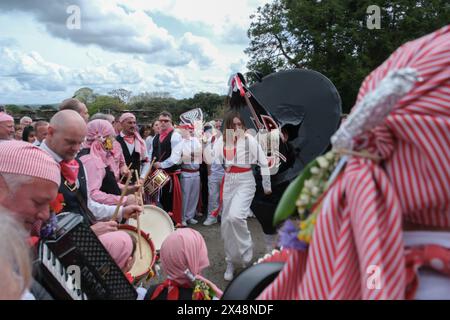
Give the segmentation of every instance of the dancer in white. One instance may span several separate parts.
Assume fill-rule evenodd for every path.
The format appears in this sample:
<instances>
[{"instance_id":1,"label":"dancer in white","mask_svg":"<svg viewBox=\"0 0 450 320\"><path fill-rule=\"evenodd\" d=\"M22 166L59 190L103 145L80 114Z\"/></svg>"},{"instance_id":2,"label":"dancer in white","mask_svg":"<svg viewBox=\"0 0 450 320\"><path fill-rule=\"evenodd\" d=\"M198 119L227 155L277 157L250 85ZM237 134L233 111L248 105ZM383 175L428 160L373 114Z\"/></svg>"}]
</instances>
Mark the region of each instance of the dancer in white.
<instances>
[{"instance_id":1,"label":"dancer in white","mask_svg":"<svg viewBox=\"0 0 450 320\"><path fill-rule=\"evenodd\" d=\"M244 132L244 122L239 112L231 111L225 116L224 134L218 140L214 148L215 163L225 163L225 176L223 188L223 206L221 226L221 232L224 244L227 267L224 276L225 280L229 281L233 280L234 266L246 267L250 262L253 256L253 247L251 235L246 220L249 214L250 206L254 197L256 189L255 179L250 164L258 164L261 168L261 172L263 180L263 186L265 194L271 194L270 174L266 157L260 145L252 135Z\"/></svg>"},{"instance_id":2,"label":"dancer in white","mask_svg":"<svg viewBox=\"0 0 450 320\"><path fill-rule=\"evenodd\" d=\"M194 219L200 194L200 177L199 170L201 161L202 147L200 141L193 134L194 128L191 124L179 125L183 139L174 149L175 154L181 154L181 171L182 207L183 214L182 219L182 223L185 227L188 224L197 224L198 220Z\"/></svg>"},{"instance_id":3,"label":"dancer in white","mask_svg":"<svg viewBox=\"0 0 450 320\"><path fill-rule=\"evenodd\" d=\"M224 175L224 169L222 163L213 163L210 165L208 165L208 216L203 225L207 226L212 225L218 222L218 217L221 213L220 198L220 190L222 183ZM217 142L219 137L221 137L221 131L215 128L214 124L211 129L212 135L209 140L205 148L209 148L214 149L214 146Z\"/></svg>"}]
</instances>

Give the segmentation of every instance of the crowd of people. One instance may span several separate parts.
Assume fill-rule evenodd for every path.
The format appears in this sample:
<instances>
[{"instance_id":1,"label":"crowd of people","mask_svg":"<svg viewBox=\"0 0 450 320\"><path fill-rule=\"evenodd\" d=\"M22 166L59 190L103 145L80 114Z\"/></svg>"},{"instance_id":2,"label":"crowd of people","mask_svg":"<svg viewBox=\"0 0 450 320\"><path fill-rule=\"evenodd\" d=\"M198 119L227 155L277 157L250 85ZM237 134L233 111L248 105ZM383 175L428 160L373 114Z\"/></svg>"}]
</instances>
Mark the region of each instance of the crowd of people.
<instances>
[{"instance_id":1,"label":"crowd of people","mask_svg":"<svg viewBox=\"0 0 450 320\"><path fill-rule=\"evenodd\" d=\"M174 239L168 238L161 250L162 265L170 265L169 258L164 258L164 251L175 250L180 250L196 263L190 270L194 279L201 277L199 272L209 264L203 237L199 234L186 236L186 241L198 242L202 249L188 249L193 243L178 248L185 231L180 230L199 223L199 218L204 218L203 224L208 227L221 221L221 234L224 244L227 266L224 277L228 281L233 279L234 265L247 266L253 258L251 237L246 221L256 189L251 164L259 164L262 168L265 192L271 193L267 160L261 147L253 136L245 132L243 119L238 112L229 112L225 117L223 124L221 119L205 123L175 123L170 112L164 111L151 124L138 126L135 115L128 112L115 117L111 115L98 113L90 117L85 104L73 97L62 102L57 113L48 122L40 121L34 122L28 117L23 117L16 127L13 118L5 112L0 112L0 173L1 191L0 204L4 213L13 212L28 230L31 241L35 246L43 235L42 231L55 215L66 212L79 214L100 240L121 269L126 273L134 262L136 242L131 235L117 229L119 225L143 213L143 209L136 192L144 192L145 204L157 205L169 214L178 230ZM158 170L164 173L168 181L151 194L145 187L151 177L150 173ZM180 279L186 275L179 275L163 285L170 286L176 283L188 283ZM43 288L34 280L32 291ZM234 132L231 136L222 134L222 130ZM167 241L175 241L178 245L170 246ZM17 131L22 131L22 136L19 140ZM204 279L209 284L220 292L212 283ZM121 208L115 216L116 207ZM161 295L153 293L153 298Z\"/></svg>"},{"instance_id":2,"label":"crowd of people","mask_svg":"<svg viewBox=\"0 0 450 320\"><path fill-rule=\"evenodd\" d=\"M178 122L165 110L151 124L138 127L135 115L126 112L116 117L104 114L89 115L85 104L72 98L63 101L58 112L47 123L23 117L17 126L9 114L0 111L0 238L0 299L44 299L49 295L32 276L29 252L43 237L56 216L64 211L80 214L125 275L133 265L137 248L136 238L118 229L127 219L139 217L143 212L141 200L135 195L147 192L146 185L151 173L159 170L167 183L146 194L145 203L161 207L170 216L177 228L162 243L159 259L168 279L145 290L137 288L139 299L219 299L223 292L200 274L210 264L205 241L200 233L189 227L198 223L199 212L203 212L206 226L220 222L226 263L225 280L233 280L236 267L246 267L253 260L252 239L247 224L256 190L253 165L260 166L263 194L272 194L270 168L265 153L257 139L246 131L243 116L231 107L222 120L201 124ZM363 82L355 107L330 140L339 162L324 192L310 208L313 219L295 225L286 223L280 231L281 251L268 257L266 261L280 261L285 264L279 274L259 295L260 299L450 299L450 71L450 26L403 45ZM323 168L329 167L325 158L317 163ZM208 201L202 196L207 189ZM310 233L304 238L299 231Z\"/></svg>"}]
</instances>

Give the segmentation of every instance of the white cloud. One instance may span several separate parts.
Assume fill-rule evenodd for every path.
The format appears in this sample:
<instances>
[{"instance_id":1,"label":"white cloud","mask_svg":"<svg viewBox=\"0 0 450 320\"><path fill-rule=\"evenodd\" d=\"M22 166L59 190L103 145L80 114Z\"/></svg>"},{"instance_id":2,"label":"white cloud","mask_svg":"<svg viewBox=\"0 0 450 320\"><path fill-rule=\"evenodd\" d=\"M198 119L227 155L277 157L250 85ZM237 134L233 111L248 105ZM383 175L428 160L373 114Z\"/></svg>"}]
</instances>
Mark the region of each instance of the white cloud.
<instances>
[{"instance_id":1,"label":"white cloud","mask_svg":"<svg viewBox=\"0 0 450 320\"><path fill-rule=\"evenodd\" d=\"M36 17L38 21L42 23L51 34L59 38L66 39L79 44L95 44L107 50L129 53L143 53L147 54L173 47L174 40L165 29L157 26L150 17L142 11L137 11L128 13L112 1L104 0L97 1L81 0L73 0L69 3L80 7L80 29L68 29L66 23L70 15L66 11L68 4L61 1L54 1L46 2L44 6L40 1L25 0L21 1L9 0L2 0L0 4L0 9L9 10L19 10L28 12Z\"/></svg>"},{"instance_id":2,"label":"white cloud","mask_svg":"<svg viewBox=\"0 0 450 320\"><path fill-rule=\"evenodd\" d=\"M136 94L142 91L166 91L178 98L185 98L201 91L225 93L229 74L239 71L245 72L245 57L243 50L248 42L246 31L250 23L249 15L255 12L258 5L265 4L266 0L234 0L222 1L190 0L145 1L139 0L97 0L46 1L20 0L1 0L0 5L1 16L8 17L8 22L0 25L3 30L6 25L11 34L0 37L0 59L1 99L8 95L16 100L31 99L31 103L39 103L38 98L44 96L47 103L50 97L65 98L81 86L89 86L100 92L106 92L113 88L122 87L132 91ZM70 30L65 26L68 15L66 9L69 4L81 7L81 30ZM19 17L26 17L27 25L23 25ZM27 37L27 32L31 27L34 31ZM17 92L17 98L13 96L12 92Z\"/></svg>"},{"instance_id":3,"label":"white cloud","mask_svg":"<svg viewBox=\"0 0 450 320\"><path fill-rule=\"evenodd\" d=\"M143 80L143 75L141 69L143 63L137 61L133 63L120 61L107 65L74 69L45 61L38 52L24 53L16 49L2 48L0 50L0 76L15 80L26 90L34 90L65 91L67 86L107 85L112 84L134 84Z\"/></svg>"}]
</instances>

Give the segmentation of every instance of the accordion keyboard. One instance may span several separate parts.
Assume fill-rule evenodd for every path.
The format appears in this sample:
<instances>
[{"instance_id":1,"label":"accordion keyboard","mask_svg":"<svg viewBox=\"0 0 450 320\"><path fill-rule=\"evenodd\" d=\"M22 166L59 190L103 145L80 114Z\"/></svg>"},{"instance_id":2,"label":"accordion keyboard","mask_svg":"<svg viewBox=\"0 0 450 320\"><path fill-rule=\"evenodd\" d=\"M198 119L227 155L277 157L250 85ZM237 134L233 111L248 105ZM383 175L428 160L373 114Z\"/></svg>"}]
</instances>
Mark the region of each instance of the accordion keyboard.
<instances>
[{"instance_id":1,"label":"accordion keyboard","mask_svg":"<svg viewBox=\"0 0 450 320\"><path fill-rule=\"evenodd\" d=\"M42 249L42 254L41 258L42 264L46 269L53 277L53 279L57 281L62 288L72 300L87 300L87 295L81 291L79 278L78 281L73 271L71 274L63 265L58 259L55 254L53 254L47 245L43 244Z\"/></svg>"}]
</instances>

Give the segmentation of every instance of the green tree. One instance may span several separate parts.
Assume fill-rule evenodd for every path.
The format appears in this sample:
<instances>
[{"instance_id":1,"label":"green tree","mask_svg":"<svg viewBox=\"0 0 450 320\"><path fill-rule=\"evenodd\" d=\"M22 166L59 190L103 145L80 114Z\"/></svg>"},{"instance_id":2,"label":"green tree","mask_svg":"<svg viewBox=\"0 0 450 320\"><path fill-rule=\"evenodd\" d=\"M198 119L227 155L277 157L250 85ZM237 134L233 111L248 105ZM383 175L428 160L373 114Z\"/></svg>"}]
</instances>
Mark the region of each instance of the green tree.
<instances>
[{"instance_id":1,"label":"green tree","mask_svg":"<svg viewBox=\"0 0 450 320\"><path fill-rule=\"evenodd\" d=\"M88 103L87 105L89 112L90 116L98 112L109 113L118 113L125 109L125 104L116 97L113 97L105 95L98 95L92 103Z\"/></svg>"},{"instance_id":2,"label":"green tree","mask_svg":"<svg viewBox=\"0 0 450 320\"><path fill-rule=\"evenodd\" d=\"M19 106L12 104L8 104L10 105L5 105L6 110L9 114L16 115L20 113L23 109Z\"/></svg>"},{"instance_id":3,"label":"green tree","mask_svg":"<svg viewBox=\"0 0 450 320\"><path fill-rule=\"evenodd\" d=\"M188 107L187 111L190 109L201 108L203 112L204 118L207 119L211 118L219 107L223 105L225 100L225 96L222 96L214 93L204 92L194 94L193 98L187 100L186 108Z\"/></svg>"},{"instance_id":4,"label":"green tree","mask_svg":"<svg viewBox=\"0 0 450 320\"><path fill-rule=\"evenodd\" d=\"M252 21L248 33L250 45L245 51L250 58L247 68L252 71L258 71L266 75L274 71L295 68L307 68L321 72L335 84L342 98L344 112L348 112L354 102L361 83L365 76L384 61L397 47L406 42L417 38L446 25L450 20L450 4L444 0L357 0L274 0L273 2L258 8L255 14L251 16ZM381 29L367 29L367 9L371 4L381 7Z\"/></svg>"},{"instance_id":5,"label":"green tree","mask_svg":"<svg viewBox=\"0 0 450 320\"><path fill-rule=\"evenodd\" d=\"M88 104L93 103L96 99L97 94L95 94L93 89L86 87L84 87L79 89L74 93L73 98L75 98L81 101L86 104Z\"/></svg>"},{"instance_id":6,"label":"green tree","mask_svg":"<svg viewBox=\"0 0 450 320\"><path fill-rule=\"evenodd\" d=\"M132 92L122 88L118 89L115 89L107 93L110 95L119 99L126 104L127 104L132 94Z\"/></svg>"}]
</instances>

